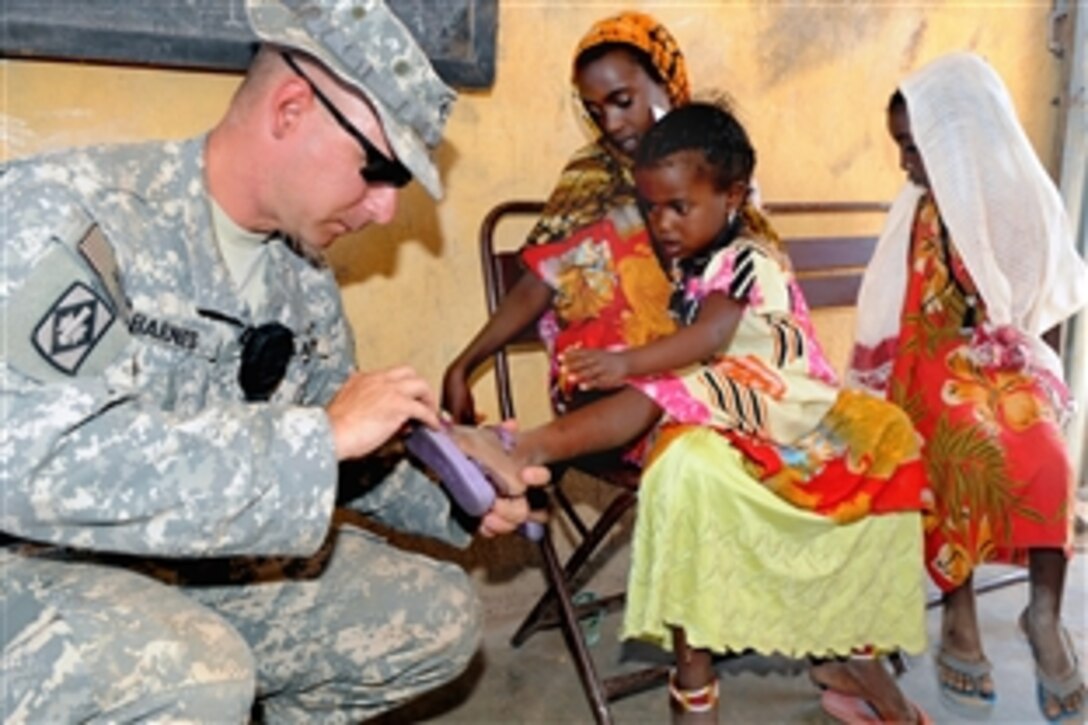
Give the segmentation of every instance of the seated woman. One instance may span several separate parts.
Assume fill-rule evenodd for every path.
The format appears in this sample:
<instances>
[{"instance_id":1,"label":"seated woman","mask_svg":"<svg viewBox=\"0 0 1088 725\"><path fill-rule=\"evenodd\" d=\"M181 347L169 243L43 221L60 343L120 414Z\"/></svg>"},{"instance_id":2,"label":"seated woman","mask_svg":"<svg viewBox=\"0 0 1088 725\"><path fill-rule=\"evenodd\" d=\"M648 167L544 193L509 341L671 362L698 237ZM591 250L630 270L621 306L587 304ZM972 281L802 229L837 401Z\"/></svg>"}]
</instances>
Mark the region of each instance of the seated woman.
<instances>
[{"instance_id":1,"label":"seated woman","mask_svg":"<svg viewBox=\"0 0 1088 725\"><path fill-rule=\"evenodd\" d=\"M674 282L670 310L680 326L674 334L625 350L572 349L564 359L569 375L587 390L624 388L539 428L512 435L506 459L494 436L482 429L456 428L453 433L465 450L487 465L520 468L527 463L548 463L621 446L653 430L638 506L623 636L672 648L677 660L669 690L680 720L716 718L718 694L711 653L746 650L823 658L860 657L819 666L820 680L864 697L881 716L908 722L921 717L872 655L879 650L924 648L924 592L919 559L922 531L919 513L927 488L916 435L902 410L871 395L838 389L834 374L814 336L804 299L774 231L747 199L756 155L743 128L729 112L713 104L693 103L671 112L648 132L639 148L635 173L639 198L658 252ZM548 280L560 278L571 252L555 245L526 254L533 270ZM832 698L828 707L844 717L854 716Z\"/></svg>"},{"instance_id":2,"label":"seated woman","mask_svg":"<svg viewBox=\"0 0 1088 725\"><path fill-rule=\"evenodd\" d=\"M684 58L670 32L653 18L639 12L626 12L597 22L578 44L573 65L573 82L584 109L599 137L574 155L566 165L538 223L528 236L526 248L568 238L575 230L603 219L610 211L633 206L635 194L631 168L635 147L657 117L689 100L690 93ZM468 382L475 368L538 319L542 337L554 352L560 329L567 329L578 312L566 309L551 310L555 291L536 276L526 274L520 279L485 325L448 367L443 380L443 406L457 422L472 423L477 417ZM614 331L625 344L638 345L672 331L676 327L665 311L670 287L648 248L636 246L641 221L636 212L624 215L635 222L627 237L633 244L614 246L608 265L614 271L611 283L626 290L623 309L595 310L578 318L581 327L589 326ZM581 402L578 391L560 380L559 367L553 354L550 385L554 409L560 414ZM620 314L626 314L638 324L617 324Z\"/></svg>"},{"instance_id":3,"label":"seated woman","mask_svg":"<svg viewBox=\"0 0 1088 725\"><path fill-rule=\"evenodd\" d=\"M1070 224L1058 193L1030 146L1000 77L980 57L960 52L937 60L903 81L888 106L888 126L909 182L895 203L862 286L851 378L858 384L903 406L924 439L923 452L937 504L926 520L925 559L930 576L944 593L941 642L935 657L943 700L964 715L986 715L997 694L983 650L972 585L974 569L986 561L1028 564L1031 600L1018 619L1035 659L1040 710L1048 720L1083 717L1086 691L1073 646L1060 624L1061 599L1071 542L1074 476L1058 425L1068 399L1057 355L1041 340L1042 334L1085 306L1088 296L1088 274L1074 247Z\"/></svg>"}]
</instances>

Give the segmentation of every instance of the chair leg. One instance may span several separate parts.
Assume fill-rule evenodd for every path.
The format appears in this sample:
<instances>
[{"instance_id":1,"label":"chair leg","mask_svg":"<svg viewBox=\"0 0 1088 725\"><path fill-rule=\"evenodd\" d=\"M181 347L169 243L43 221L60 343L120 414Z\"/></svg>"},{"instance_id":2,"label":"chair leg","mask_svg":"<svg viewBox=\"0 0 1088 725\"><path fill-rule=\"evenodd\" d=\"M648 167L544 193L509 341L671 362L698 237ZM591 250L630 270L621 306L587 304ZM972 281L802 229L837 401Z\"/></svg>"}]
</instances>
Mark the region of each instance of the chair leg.
<instances>
[{"instance_id":1,"label":"chair leg","mask_svg":"<svg viewBox=\"0 0 1088 725\"><path fill-rule=\"evenodd\" d=\"M577 512L572 502L563 489L560 481L554 486L553 497L577 531L581 538L585 538L589 532L589 528L581 517Z\"/></svg>"},{"instance_id":2,"label":"chair leg","mask_svg":"<svg viewBox=\"0 0 1088 725\"><path fill-rule=\"evenodd\" d=\"M603 682L606 697L610 702L619 699L667 684L671 666L659 665L661 666L652 666L630 673L612 676Z\"/></svg>"},{"instance_id":3,"label":"chair leg","mask_svg":"<svg viewBox=\"0 0 1088 725\"><path fill-rule=\"evenodd\" d=\"M599 725L610 725L612 721L611 714L603 687L581 632L580 626L571 602L571 596L552 542L550 530L546 528L540 546L548 578L551 582L559 609L562 629L569 649L574 658L577 670L595 719Z\"/></svg>"},{"instance_id":4,"label":"chair leg","mask_svg":"<svg viewBox=\"0 0 1088 725\"><path fill-rule=\"evenodd\" d=\"M571 555L561 573L564 588L580 572L588 560L616 523L637 501L637 496L631 491L623 491L617 495L598 519L593 527ZM557 578L548 575L549 587L537 602L511 639L512 646L517 647L524 643L532 634L541 629L554 624L555 617L554 613Z\"/></svg>"}]
</instances>

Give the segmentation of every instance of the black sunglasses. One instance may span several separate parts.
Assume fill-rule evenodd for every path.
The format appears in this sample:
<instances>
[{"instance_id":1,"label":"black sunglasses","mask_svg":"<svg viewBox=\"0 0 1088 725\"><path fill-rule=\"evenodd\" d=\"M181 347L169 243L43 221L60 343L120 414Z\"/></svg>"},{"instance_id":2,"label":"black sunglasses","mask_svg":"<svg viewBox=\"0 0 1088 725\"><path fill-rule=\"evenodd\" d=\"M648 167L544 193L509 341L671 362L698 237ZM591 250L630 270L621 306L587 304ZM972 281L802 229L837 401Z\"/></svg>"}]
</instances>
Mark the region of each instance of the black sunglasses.
<instances>
[{"instance_id":1,"label":"black sunglasses","mask_svg":"<svg viewBox=\"0 0 1088 725\"><path fill-rule=\"evenodd\" d=\"M295 352L295 335L290 329L278 322L266 323L255 327L246 325L233 317L209 309L197 309L200 315L238 327L243 329L240 339L242 347L238 381L247 401L254 402L268 401L284 378L289 363Z\"/></svg>"},{"instance_id":2,"label":"black sunglasses","mask_svg":"<svg viewBox=\"0 0 1088 725\"><path fill-rule=\"evenodd\" d=\"M357 129L303 71L293 58L287 52L280 52L283 59L296 75L306 81L314 95L342 129L355 139L364 150L366 161L360 172L364 180L371 184L391 186L395 188L403 188L413 179L412 174L399 160L385 156L363 133Z\"/></svg>"}]
</instances>

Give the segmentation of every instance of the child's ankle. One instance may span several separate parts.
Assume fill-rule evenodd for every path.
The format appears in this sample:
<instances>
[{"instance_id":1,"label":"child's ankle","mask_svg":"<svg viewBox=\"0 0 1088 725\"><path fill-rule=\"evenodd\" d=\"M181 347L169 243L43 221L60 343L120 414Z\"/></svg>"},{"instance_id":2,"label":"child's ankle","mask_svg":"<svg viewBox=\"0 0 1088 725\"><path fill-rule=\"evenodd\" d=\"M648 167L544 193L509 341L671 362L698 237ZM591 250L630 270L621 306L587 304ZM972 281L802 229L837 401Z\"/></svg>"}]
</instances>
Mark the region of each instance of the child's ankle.
<instances>
[{"instance_id":1,"label":"child's ankle","mask_svg":"<svg viewBox=\"0 0 1088 725\"><path fill-rule=\"evenodd\" d=\"M678 721L685 722L705 719L709 721L715 720L720 696L718 679L712 670L709 674L697 673L686 673L691 679L702 680L701 684L689 684L690 680L682 682L679 671L675 669L670 672L668 687L671 708Z\"/></svg>"}]
</instances>

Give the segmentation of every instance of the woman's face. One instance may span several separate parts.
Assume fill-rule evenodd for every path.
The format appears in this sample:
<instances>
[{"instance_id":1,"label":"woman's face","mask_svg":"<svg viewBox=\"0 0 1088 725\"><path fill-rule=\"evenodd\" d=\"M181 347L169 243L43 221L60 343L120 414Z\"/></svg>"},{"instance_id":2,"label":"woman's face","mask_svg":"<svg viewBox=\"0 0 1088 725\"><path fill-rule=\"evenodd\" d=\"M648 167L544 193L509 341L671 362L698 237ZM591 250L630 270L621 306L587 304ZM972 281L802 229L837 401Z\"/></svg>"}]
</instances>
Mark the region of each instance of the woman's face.
<instances>
[{"instance_id":1,"label":"woman's face","mask_svg":"<svg viewBox=\"0 0 1088 725\"><path fill-rule=\"evenodd\" d=\"M664 88L653 80L634 56L622 48L610 52L583 67L576 75L576 83L584 108L603 134L606 142L629 157L634 155L641 138L655 122L654 106L663 112L669 110L670 104Z\"/></svg>"},{"instance_id":2,"label":"woman's face","mask_svg":"<svg viewBox=\"0 0 1088 725\"><path fill-rule=\"evenodd\" d=\"M913 139L909 117L906 107L900 105L892 108L888 113L888 131L899 148L900 156L900 168L905 171L910 181L925 188L929 188L929 181L921 155Z\"/></svg>"}]
</instances>

